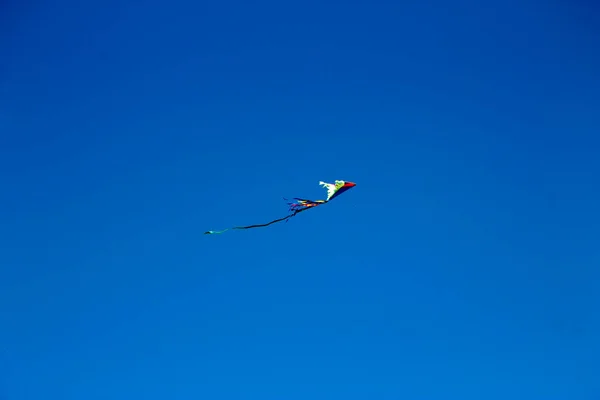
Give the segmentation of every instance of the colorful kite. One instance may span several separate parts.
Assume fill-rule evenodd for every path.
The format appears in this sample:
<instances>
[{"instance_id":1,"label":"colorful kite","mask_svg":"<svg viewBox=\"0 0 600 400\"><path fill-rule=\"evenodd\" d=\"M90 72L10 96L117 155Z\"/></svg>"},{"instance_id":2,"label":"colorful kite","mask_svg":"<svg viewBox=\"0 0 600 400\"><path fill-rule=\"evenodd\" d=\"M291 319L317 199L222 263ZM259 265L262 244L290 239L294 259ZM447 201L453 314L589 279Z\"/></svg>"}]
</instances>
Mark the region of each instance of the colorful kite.
<instances>
[{"instance_id":1,"label":"colorful kite","mask_svg":"<svg viewBox=\"0 0 600 400\"><path fill-rule=\"evenodd\" d=\"M320 185L327 189L327 196L326 200L310 200L298 198L294 198L295 202L288 202L289 208L289 214L284 217L276 219L267 223L254 225L233 227L219 231L208 231L204 234L219 234L231 230L250 229L252 228L265 227L278 222L286 221L303 211L325 204L356 185L355 183L346 181L336 180L333 184L331 183L319 182Z\"/></svg>"}]
</instances>

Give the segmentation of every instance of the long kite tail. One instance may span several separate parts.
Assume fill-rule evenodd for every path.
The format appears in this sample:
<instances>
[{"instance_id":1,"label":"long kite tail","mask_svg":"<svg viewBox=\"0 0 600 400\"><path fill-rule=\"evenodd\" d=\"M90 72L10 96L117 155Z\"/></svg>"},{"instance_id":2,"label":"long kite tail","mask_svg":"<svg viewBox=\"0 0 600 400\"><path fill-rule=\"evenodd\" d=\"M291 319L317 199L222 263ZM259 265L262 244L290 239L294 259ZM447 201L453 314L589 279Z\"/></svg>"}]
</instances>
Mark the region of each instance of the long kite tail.
<instances>
[{"instance_id":1,"label":"long kite tail","mask_svg":"<svg viewBox=\"0 0 600 400\"><path fill-rule=\"evenodd\" d=\"M301 208L290 208L290 213L284 217L279 218L264 224L257 224L245 226L240 226L229 228L223 230L217 231L212 231L214 230L204 232L204 234L220 234L225 232L229 230L237 230L257 228L261 227L265 227L278 222L286 221L298 214L311 208L325 203L325 201L321 201L313 202L309 200L303 200L311 203L310 204Z\"/></svg>"},{"instance_id":2,"label":"long kite tail","mask_svg":"<svg viewBox=\"0 0 600 400\"><path fill-rule=\"evenodd\" d=\"M208 231L203 234L220 234L225 232L229 230L237 230L257 228L261 227L265 227L275 223L285 221L291 218L301 211L296 211L298 212L293 212L284 217L276 219L267 223L261 224L257 224L245 226L240 226L229 228L219 231Z\"/></svg>"}]
</instances>

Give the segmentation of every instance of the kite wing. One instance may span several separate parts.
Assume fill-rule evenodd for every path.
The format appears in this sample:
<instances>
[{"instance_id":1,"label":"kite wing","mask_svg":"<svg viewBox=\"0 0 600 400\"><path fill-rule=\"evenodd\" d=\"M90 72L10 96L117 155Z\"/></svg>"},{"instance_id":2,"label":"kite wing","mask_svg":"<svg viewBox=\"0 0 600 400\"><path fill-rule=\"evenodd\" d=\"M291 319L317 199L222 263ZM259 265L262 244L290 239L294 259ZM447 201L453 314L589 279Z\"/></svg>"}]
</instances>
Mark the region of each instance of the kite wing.
<instances>
[{"instance_id":1,"label":"kite wing","mask_svg":"<svg viewBox=\"0 0 600 400\"><path fill-rule=\"evenodd\" d=\"M336 180L334 184L323 182L324 181L319 182L320 185L327 189L327 202L334 198L356 185L355 183L340 180Z\"/></svg>"},{"instance_id":2,"label":"kite wing","mask_svg":"<svg viewBox=\"0 0 600 400\"><path fill-rule=\"evenodd\" d=\"M205 234L220 234L230 230L235 230L248 229L268 226L272 224L288 220L299 213L326 203L330 201L330 200L356 185L351 182L336 180L334 184L322 182L322 181L318 183L327 189L327 200L310 200L298 198L294 198L295 202L288 202L289 208L289 213L288 215L263 224L259 224L244 226L239 226L226 229L219 231L206 231Z\"/></svg>"}]
</instances>

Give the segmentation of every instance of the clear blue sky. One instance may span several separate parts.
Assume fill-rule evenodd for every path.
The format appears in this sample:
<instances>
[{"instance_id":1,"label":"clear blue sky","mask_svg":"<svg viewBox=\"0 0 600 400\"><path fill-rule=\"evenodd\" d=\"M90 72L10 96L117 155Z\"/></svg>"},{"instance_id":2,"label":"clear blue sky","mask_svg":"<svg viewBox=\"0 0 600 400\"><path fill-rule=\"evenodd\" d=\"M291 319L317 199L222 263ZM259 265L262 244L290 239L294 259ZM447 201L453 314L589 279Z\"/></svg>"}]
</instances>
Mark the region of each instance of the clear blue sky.
<instances>
[{"instance_id":1,"label":"clear blue sky","mask_svg":"<svg viewBox=\"0 0 600 400\"><path fill-rule=\"evenodd\" d=\"M600 398L600 188L600 68L598 7L582 1L550 1L543 7L529 1L297 2L100 1L28 2L26 7L15 0L3 3L0 22L0 399L225 399L579 400ZM204 237L203 231L268 221L286 213L285 197L323 198L318 181L351 180L358 185L329 204L268 228Z\"/></svg>"}]
</instances>

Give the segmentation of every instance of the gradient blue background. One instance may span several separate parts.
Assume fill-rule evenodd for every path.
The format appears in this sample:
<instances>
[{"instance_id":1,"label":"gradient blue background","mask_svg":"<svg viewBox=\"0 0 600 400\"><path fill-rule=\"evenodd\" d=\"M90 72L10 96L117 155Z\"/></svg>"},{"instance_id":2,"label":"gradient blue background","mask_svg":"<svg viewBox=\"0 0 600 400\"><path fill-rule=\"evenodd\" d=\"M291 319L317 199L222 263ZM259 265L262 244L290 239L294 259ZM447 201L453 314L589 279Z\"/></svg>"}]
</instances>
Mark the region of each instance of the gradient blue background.
<instances>
[{"instance_id":1,"label":"gradient blue background","mask_svg":"<svg viewBox=\"0 0 600 400\"><path fill-rule=\"evenodd\" d=\"M600 188L600 66L598 9L589 2L469 1L319 2L71 1L57 2L3 2L0 24L0 399L350 399L571 400L600 398ZM359 185L327 205L272 227L203 237L204 230L269 221L287 212L283 197L323 198L318 181L351 180Z\"/></svg>"}]
</instances>

